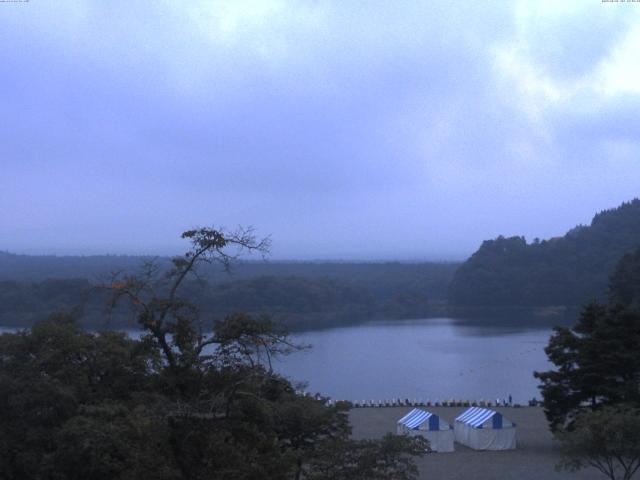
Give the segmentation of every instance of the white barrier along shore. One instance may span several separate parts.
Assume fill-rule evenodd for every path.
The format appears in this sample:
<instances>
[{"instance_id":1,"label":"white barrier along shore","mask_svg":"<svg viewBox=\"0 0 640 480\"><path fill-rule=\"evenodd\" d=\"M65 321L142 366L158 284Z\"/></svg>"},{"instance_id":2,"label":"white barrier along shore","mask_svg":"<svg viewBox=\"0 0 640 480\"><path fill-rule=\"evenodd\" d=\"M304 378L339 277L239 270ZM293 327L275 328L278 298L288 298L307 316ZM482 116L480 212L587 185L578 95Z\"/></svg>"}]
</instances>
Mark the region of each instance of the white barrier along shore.
<instances>
[{"instance_id":1,"label":"white barrier along shore","mask_svg":"<svg viewBox=\"0 0 640 480\"><path fill-rule=\"evenodd\" d=\"M408 399L392 398L394 399L376 400L344 400L328 399L326 404L333 405L340 403L347 403L353 408L368 408L391 407L511 407L518 408L523 405L507 401L509 399L497 399L493 401L481 399L479 400L466 400L454 399L438 400ZM528 402L528 406L538 406L539 402L533 399Z\"/></svg>"}]
</instances>

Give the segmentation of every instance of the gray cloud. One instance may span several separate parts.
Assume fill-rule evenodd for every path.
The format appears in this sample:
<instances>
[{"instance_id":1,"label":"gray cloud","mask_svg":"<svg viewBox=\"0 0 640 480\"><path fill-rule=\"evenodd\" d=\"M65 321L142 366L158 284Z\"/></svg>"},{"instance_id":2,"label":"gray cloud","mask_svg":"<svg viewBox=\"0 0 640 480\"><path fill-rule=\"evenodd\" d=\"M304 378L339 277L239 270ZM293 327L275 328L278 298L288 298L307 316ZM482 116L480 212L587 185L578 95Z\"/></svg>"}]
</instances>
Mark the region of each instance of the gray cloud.
<instances>
[{"instance_id":1,"label":"gray cloud","mask_svg":"<svg viewBox=\"0 0 640 480\"><path fill-rule=\"evenodd\" d=\"M178 232L195 224L250 224L273 236L275 257L318 258L458 258L471 252L483 239L506 233L545 237L559 234L598 211L639 194L638 133L633 117L640 95L632 79L640 75L640 61L629 53L640 39L640 12L611 6L522 2L499 6L491 2L464 3L263 2L190 2L188 6L167 2L78 2L2 7L0 14L6 27L0 36L3 111L8 122L0 132L0 249L35 252L178 252Z\"/></svg>"}]
</instances>

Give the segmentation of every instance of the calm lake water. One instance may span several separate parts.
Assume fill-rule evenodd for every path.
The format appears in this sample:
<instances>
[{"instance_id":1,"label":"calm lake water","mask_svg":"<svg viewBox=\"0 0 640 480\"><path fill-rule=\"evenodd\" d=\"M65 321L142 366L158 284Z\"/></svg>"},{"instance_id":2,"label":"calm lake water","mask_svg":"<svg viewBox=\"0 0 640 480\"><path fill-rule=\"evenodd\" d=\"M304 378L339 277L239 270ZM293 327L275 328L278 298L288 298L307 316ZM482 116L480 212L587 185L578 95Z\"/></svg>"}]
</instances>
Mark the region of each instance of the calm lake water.
<instances>
[{"instance_id":1,"label":"calm lake water","mask_svg":"<svg viewBox=\"0 0 640 480\"><path fill-rule=\"evenodd\" d=\"M532 375L533 370L545 370L550 367L543 349L547 344L552 329L517 329L512 327L479 325L446 318L370 323L362 325L309 332L293 335L294 342L312 345L311 350L283 357L274 364L275 368L295 382L304 381L308 383L307 391L318 392L336 399L363 400L380 400L398 398L441 400L448 399L501 399L512 395L514 402L524 403L533 397L541 398L537 389L538 382ZM0 328L0 332L14 330Z\"/></svg>"},{"instance_id":2,"label":"calm lake water","mask_svg":"<svg viewBox=\"0 0 640 480\"><path fill-rule=\"evenodd\" d=\"M307 380L310 393L320 392L336 399L373 400L400 398L441 400L446 399L493 399L513 396L514 402L524 403L533 397L540 398L537 381L531 373L535 370L546 370L550 367L544 351L551 333L551 328L525 330L504 327L468 325L449 318L432 319L375 323L300 334L293 336L298 342L311 344L313 348L308 352L296 353L280 361L276 368L293 380Z\"/></svg>"}]
</instances>

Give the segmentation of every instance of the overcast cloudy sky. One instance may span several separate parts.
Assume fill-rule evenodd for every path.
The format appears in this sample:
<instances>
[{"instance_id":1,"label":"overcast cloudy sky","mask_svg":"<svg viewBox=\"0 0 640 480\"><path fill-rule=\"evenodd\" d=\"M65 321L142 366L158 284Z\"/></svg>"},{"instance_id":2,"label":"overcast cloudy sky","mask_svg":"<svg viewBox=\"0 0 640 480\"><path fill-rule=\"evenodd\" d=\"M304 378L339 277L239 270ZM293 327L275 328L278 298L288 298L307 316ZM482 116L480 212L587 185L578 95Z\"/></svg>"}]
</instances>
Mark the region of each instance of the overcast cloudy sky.
<instances>
[{"instance_id":1,"label":"overcast cloudy sky","mask_svg":"<svg viewBox=\"0 0 640 480\"><path fill-rule=\"evenodd\" d=\"M27 3L0 3L0 249L23 253L176 253L183 250L178 233L194 225L254 225L260 234L272 234L274 258L408 259L462 258L477 248L482 240L502 234L544 238L559 235L578 223L588 223L595 212L640 195L640 3L603 3L599 0L510 2L298 1L263 0L203 1L71 1L31 0Z\"/></svg>"}]
</instances>

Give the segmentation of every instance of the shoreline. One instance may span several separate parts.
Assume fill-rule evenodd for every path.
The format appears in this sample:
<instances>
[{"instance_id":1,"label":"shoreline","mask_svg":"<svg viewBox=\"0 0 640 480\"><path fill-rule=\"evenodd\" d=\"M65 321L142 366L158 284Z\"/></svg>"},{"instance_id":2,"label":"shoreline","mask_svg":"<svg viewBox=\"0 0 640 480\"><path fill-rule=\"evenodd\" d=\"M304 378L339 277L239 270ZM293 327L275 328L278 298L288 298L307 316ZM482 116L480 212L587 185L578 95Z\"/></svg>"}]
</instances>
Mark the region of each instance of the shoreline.
<instances>
[{"instance_id":1,"label":"shoreline","mask_svg":"<svg viewBox=\"0 0 640 480\"><path fill-rule=\"evenodd\" d=\"M379 312L373 312L365 316L360 314L349 316L342 312L309 312L302 314L293 312L277 313L270 316L275 324L286 329L292 335L343 328L352 328L369 324L403 322L449 318L462 325L506 327L527 329L534 328L546 328L558 325L568 326L574 324L580 314L580 306L456 306L443 303L432 306L419 315L386 315ZM138 326L128 313L119 313L110 318L94 319L95 311L78 319L78 325L87 330L136 330ZM0 320L0 328L13 328L18 329L29 328L39 321L46 319L47 314L36 312L23 312L21 313L5 313ZM212 320L221 318L227 314L220 313L211 315ZM263 312L247 312L258 317ZM72 313L68 308L60 311Z\"/></svg>"}]
</instances>

